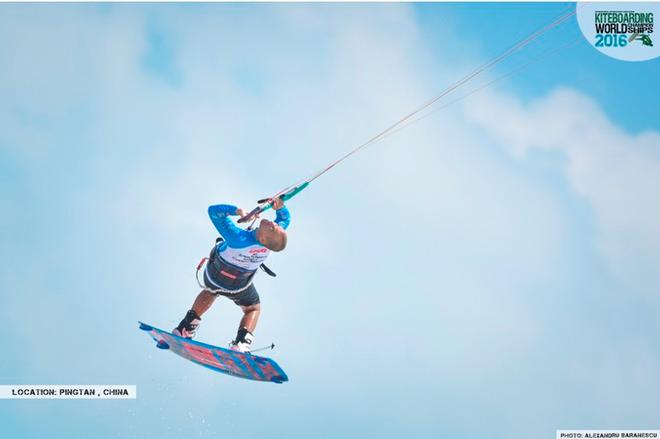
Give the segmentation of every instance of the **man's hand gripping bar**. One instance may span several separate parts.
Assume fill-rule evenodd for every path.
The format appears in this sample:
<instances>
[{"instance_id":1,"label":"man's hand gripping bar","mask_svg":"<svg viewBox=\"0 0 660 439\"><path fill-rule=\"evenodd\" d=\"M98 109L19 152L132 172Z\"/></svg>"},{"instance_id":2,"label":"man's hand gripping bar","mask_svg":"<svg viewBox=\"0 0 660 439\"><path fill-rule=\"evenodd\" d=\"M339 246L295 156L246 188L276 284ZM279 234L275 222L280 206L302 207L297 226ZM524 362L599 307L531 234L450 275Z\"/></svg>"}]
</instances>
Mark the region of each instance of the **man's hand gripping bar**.
<instances>
[{"instance_id":1,"label":"man's hand gripping bar","mask_svg":"<svg viewBox=\"0 0 660 439\"><path fill-rule=\"evenodd\" d=\"M256 207L246 215L238 220L238 223L242 223L250 221L263 212L266 211L272 207L275 198L279 198L283 201L287 201L307 187L309 185L309 181L295 187L288 191L278 196L269 198L265 198L257 201L258 206Z\"/></svg>"}]
</instances>

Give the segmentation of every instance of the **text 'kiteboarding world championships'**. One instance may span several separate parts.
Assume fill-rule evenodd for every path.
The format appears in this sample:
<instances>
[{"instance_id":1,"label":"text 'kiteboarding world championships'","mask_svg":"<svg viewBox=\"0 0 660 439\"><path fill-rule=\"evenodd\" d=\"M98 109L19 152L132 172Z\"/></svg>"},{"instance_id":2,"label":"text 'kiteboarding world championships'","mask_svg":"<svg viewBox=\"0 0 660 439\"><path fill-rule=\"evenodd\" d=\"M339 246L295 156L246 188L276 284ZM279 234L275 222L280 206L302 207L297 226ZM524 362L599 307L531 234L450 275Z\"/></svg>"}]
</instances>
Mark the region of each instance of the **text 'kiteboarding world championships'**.
<instances>
[{"instance_id":1,"label":"text 'kiteboarding world championships'","mask_svg":"<svg viewBox=\"0 0 660 439\"><path fill-rule=\"evenodd\" d=\"M104 399L136 399L137 391L135 385L0 385L0 399L95 399L99 400Z\"/></svg>"},{"instance_id":2,"label":"text 'kiteboarding world championships'","mask_svg":"<svg viewBox=\"0 0 660 439\"><path fill-rule=\"evenodd\" d=\"M557 430L556 435L556 439L579 439L628 438L644 439L659 438L660 430Z\"/></svg>"}]
</instances>

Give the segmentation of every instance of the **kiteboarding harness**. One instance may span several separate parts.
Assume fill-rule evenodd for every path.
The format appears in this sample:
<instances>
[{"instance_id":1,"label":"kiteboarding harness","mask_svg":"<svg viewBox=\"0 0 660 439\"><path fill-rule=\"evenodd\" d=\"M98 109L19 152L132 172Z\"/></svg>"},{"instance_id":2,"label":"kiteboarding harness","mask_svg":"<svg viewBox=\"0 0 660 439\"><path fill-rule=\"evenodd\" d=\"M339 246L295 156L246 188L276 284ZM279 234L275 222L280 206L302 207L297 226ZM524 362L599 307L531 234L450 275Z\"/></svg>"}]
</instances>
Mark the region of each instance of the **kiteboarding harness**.
<instances>
[{"instance_id":1,"label":"kiteboarding harness","mask_svg":"<svg viewBox=\"0 0 660 439\"><path fill-rule=\"evenodd\" d=\"M220 235L209 256L202 259L197 267L196 276L198 284L205 290L215 294L237 294L248 289L257 270L261 268L272 276L276 275L267 267L263 263L270 253L269 249L263 246L257 239L255 230L245 230L236 226L229 216L237 213L237 206L224 204L210 206L208 210L209 216ZM290 220L290 214L286 206L276 211L275 223L284 229L288 227ZM199 273L204 265L204 283L200 282ZM207 281L214 286L212 288L206 285Z\"/></svg>"}]
</instances>

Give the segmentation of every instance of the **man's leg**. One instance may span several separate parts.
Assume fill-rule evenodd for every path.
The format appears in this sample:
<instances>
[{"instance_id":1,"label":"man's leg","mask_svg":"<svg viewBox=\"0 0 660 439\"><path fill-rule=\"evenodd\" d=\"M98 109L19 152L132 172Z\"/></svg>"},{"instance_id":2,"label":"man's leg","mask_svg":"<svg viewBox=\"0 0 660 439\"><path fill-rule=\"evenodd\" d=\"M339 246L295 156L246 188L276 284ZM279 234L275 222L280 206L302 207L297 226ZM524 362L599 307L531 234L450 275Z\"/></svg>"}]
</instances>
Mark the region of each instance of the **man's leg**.
<instances>
[{"instance_id":1,"label":"man's leg","mask_svg":"<svg viewBox=\"0 0 660 439\"><path fill-rule=\"evenodd\" d=\"M260 303L256 303L251 305L239 305L244 313L239 325L236 338L231 344L231 349L241 352L246 352L250 350L252 342L254 338L253 333L256 327L259 315L260 315Z\"/></svg>"},{"instance_id":2,"label":"man's leg","mask_svg":"<svg viewBox=\"0 0 660 439\"><path fill-rule=\"evenodd\" d=\"M173 334L187 338L193 338L201 321L201 315L203 314L209 309L216 299L216 295L213 294L206 290L202 290L196 298L192 307L178 325L172 332Z\"/></svg>"},{"instance_id":3,"label":"man's leg","mask_svg":"<svg viewBox=\"0 0 660 439\"><path fill-rule=\"evenodd\" d=\"M239 329L243 328L247 329L250 333L253 333L256 327L260 313L260 303L246 306L240 306L244 314L241 320L239 325Z\"/></svg>"},{"instance_id":4,"label":"man's leg","mask_svg":"<svg viewBox=\"0 0 660 439\"><path fill-rule=\"evenodd\" d=\"M195 311L200 318L211 306L214 302L217 296L211 293L207 290L202 290L199 294L195 300L193 305L191 309Z\"/></svg>"},{"instance_id":5,"label":"man's leg","mask_svg":"<svg viewBox=\"0 0 660 439\"><path fill-rule=\"evenodd\" d=\"M242 352L246 352L250 350L252 342L254 338L253 333L256 327L260 313L260 299L255 287L252 284L247 290L235 298L234 302L241 307L243 314L239 326L235 340L231 343L231 349Z\"/></svg>"}]
</instances>

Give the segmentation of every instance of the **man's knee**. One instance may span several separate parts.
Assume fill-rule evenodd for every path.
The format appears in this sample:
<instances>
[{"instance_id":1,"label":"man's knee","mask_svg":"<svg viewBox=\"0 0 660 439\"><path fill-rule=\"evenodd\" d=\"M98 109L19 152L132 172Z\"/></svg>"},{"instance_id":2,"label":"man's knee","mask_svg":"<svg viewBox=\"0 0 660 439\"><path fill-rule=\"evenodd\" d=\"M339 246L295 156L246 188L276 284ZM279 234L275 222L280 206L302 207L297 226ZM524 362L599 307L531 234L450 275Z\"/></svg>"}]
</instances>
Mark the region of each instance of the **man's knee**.
<instances>
[{"instance_id":1,"label":"man's knee","mask_svg":"<svg viewBox=\"0 0 660 439\"><path fill-rule=\"evenodd\" d=\"M260 303L256 303L256 304L244 306L241 306L242 309L245 314L252 312L260 312Z\"/></svg>"}]
</instances>

